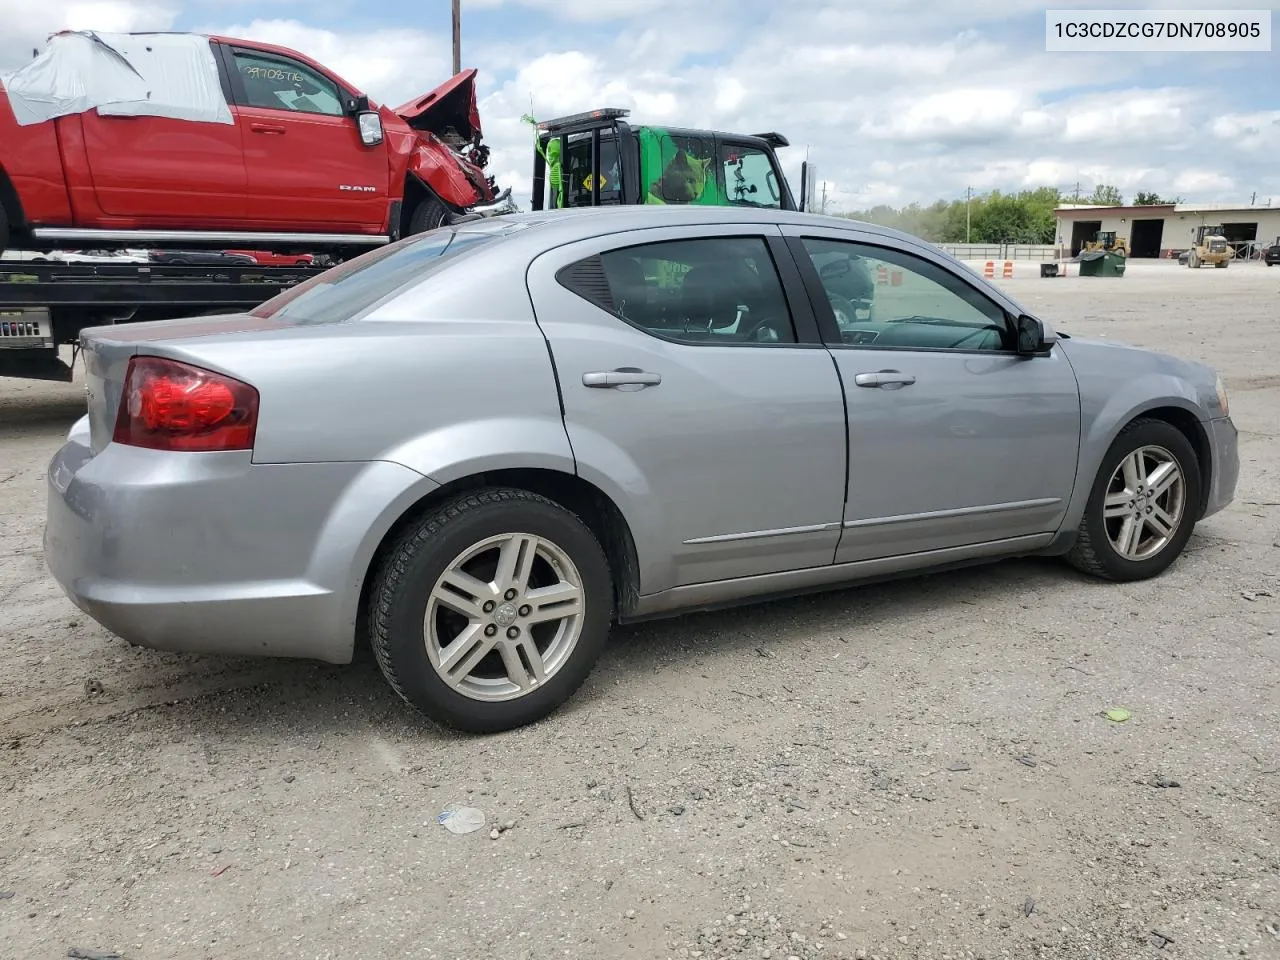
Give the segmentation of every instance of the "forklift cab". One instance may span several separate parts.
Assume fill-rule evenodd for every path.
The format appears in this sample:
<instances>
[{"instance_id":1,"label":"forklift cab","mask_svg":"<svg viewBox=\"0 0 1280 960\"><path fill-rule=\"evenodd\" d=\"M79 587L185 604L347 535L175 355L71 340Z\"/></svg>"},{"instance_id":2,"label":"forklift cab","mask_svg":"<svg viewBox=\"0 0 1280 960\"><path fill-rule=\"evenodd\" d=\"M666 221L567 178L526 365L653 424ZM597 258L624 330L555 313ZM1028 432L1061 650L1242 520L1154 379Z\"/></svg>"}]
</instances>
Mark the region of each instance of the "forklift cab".
<instances>
[{"instance_id":1,"label":"forklift cab","mask_svg":"<svg viewBox=\"0 0 1280 960\"><path fill-rule=\"evenodd\" d=\"M775 149L790 145L784 136L774 133L746 136L711 131L630 125L626 120L629 110L608 108L539 123L531 196L533 210L606 205L663 204L669 203L751 207L796 210L797 205L779 165Z\"/></svg>"}]
</instances>

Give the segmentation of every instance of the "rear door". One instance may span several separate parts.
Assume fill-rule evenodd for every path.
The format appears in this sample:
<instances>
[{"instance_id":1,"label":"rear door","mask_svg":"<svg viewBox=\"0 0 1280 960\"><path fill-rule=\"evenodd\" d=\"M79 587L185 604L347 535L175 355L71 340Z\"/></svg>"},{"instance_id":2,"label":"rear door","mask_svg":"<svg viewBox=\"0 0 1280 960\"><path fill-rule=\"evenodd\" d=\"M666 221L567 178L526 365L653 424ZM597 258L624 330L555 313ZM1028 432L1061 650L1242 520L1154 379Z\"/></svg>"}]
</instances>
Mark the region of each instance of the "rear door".
<instances>
[{"instance_id":1,"label":"rear door","mask_svg":"<svg viewBox=\"0 0 1280 960\"><path fill-rule=\"evenodd\" d=\"M295 58L245 47L221 45L228 68L243 147L250 219L282 230L309 231L376 232L384 226L390 190L386 145L364 146L355 120L344 110L344 102L355 92L342 89L333 79Z\"/></svg>"},{"instance_id":2,"label":"rear door","mask_svg":"<svg viewBox=\"0 0 1280 960\"><path fill-rule=\"evenodd\" d=\"M1069 362L1058 348L1043 357L1022 357L1012 350L1011 316L993 297L926 251L877 235L814 227L784 226L793 252L813 293L819 323L840 373L848 409L849 477L837 563L992 544L1035 544L1058 529L1073 491L1079 444L1080 408L1078 386Z\"/></svg>"},{"instance_id":3,"label":"rear door","mask_svg":"<svg viewBox=\"0 0 1280 960\"><path fill-rule=\"evenodd\" d=\"M839 535L846 466L843 397L830 354L820 343L798 276L774 226L731 226L646 229L573 243L545 253L532 263L527 277L538 321L547 336L561 386L565 423L581 475L609 492L627 513L639 549L641 589L646 595L672 587L831 564Z\"/></svg>"},{"instance_id":4,"label":"rear door","mask_svg":"<svg viewBox=\"0 0 1280 960\"><path fill-rule=\"evenodd\" d=\"M102 115L95 109L78 115L97 203L108 216L138 219L182 229L242 221L246 213L246 173L240 128L234 123L205 122L152 116ZM223 94L231 101L231 89L223 72ZM211 56L217 56L217 44L211 44Z\"/></svg>"}]
</instances>

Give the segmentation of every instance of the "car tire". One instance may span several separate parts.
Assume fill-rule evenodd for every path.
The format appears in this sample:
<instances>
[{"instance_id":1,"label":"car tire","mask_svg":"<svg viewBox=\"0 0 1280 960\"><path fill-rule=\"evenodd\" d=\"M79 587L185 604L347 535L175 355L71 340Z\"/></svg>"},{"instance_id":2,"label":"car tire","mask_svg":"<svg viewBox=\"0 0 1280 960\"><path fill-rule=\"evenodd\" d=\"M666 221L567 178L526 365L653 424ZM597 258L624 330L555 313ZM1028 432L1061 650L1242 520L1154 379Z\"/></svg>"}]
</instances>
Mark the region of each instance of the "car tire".
<instances>
[{"instance_id":1,"label":"car tire","mask_svg":"<svg viewBox=\"0 0 1280 960\"><path fill-rule=\"evenodd\" d=\"M1198 519L1202 479L1198 458L1192 445L1178 429L1163 421L1141 418L1129 424L1111 444L1094 481L1074 546L1066 558L1078 570L1105 579L1125 582L1141 580L1160 575L1179 557ZM1177 484L1162 493L1158 488L1169 478L1166 471L1156 483L1157 490L1149 496L1147 480L1167 463L1172 463L1178 474ZM1169 530L1162 534L1150 525L1153 519ZM1126 463L1131 457L1134 470L1126 474ZM1125 540L1126 532L1138 538Z\"/></svg>"},{"instance_id":2,"label":"car tire","mask_svg":"<svg viewBox=\"0 0 1280 960\"><path fill-rule=\"evenodd\" d=\"M369 599L369 642L382 673L396 693L425 717L444 726L472 733L497 733L532 723L554 712L582 685L600 655L609 632L613 611L613 588L607 557L593 533L577 515L539 495L515 488L486 488L466 493L435 508L414 523L396 540L375 576ZM525 576L507 577L498 564L505 559ZM565 604L555 606L556 588ZM463 598L457 583L472 594Z\"/></svg>"},{"instance_id":3,"label":"car tire","mask_svg":"<svg viewBox=\"0 0 1280 960\"><path fill-rule=\"evenodd\" d=\"M448 224L451 219L450 211L439 198L432 194L427 194L412 211L408 222L407 235L413 235L435 229Z\"/></svg>"},{"instance_id":4,"label":"car tire","mask_svg":"<svg viewBox=\"0 0 1280 960\"><path fill-rule=\"evenodd\" d=\"M9 240L10 228L7 212L2 203L0 203L0 254L4 253L7 248L7 244Z\"/></svg>"}]
</instances>

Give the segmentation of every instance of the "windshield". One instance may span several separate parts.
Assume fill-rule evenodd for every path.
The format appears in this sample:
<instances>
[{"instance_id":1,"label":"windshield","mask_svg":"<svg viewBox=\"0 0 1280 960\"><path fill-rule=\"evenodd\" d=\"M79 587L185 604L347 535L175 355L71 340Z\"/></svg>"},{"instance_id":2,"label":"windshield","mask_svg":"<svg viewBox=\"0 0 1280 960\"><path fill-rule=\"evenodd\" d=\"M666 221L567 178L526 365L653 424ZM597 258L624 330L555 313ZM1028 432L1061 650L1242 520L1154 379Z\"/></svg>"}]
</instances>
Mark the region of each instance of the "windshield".
<instances>
[{"instance_id":1,"label":"windshield","mask_svg":"<svg viewBox=\"0 0 1280 960\"><path fill-rule=\"evenodd\" d=\"M346 321L364 313L410 284L423 279L460 254L499 237L499 232L458 232L442 229L411 236L345 262L282 293L251 310L249 315L302 324L320 324Z\"/></svg>"}]
</instances>

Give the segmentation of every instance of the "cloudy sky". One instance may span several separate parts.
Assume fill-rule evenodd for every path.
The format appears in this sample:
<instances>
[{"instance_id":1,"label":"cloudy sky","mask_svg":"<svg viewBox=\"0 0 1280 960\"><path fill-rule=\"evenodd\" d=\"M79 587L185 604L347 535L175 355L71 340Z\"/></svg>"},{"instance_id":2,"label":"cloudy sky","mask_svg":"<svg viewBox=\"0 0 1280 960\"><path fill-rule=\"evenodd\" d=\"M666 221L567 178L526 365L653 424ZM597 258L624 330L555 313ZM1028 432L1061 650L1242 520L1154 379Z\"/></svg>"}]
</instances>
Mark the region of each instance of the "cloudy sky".
<instances>
[{"instance_id":1,"label":"cloudy sky","mask_svg":"<svg viewBox=\"0 0 1280 960\"><path fill-rule=\"evenodd\" d=\"M518 119L533 106L539 119L602 106L630 107L633 119L749 132L781 130L794 145L784 152L794 187L800 160L808 153L828 187L829 210L964 196L966 185L980 191L1049 185L1088 193L1097 181L1116 184L1128 199L1140 189L1202 202L1280 202L1280 53L1089 54L1044 52L1045 7L1069 5L1009 0L997 4L938 0L463 0L463 62L480 70L481 114L496 176L527 206L532 131ZM442 82L450 68L449 0L0 0L0 72L19 66L58 28L214 32L284 44L318 59L380 101L397 104ZM1225 7L1225 3L1164 1L1128 7ZM1280 2L1251 0L1230 6L1280 10ZM1114 1L1072 3L1076 7L1119 7Z\"/></svg>"}]
</instances>

